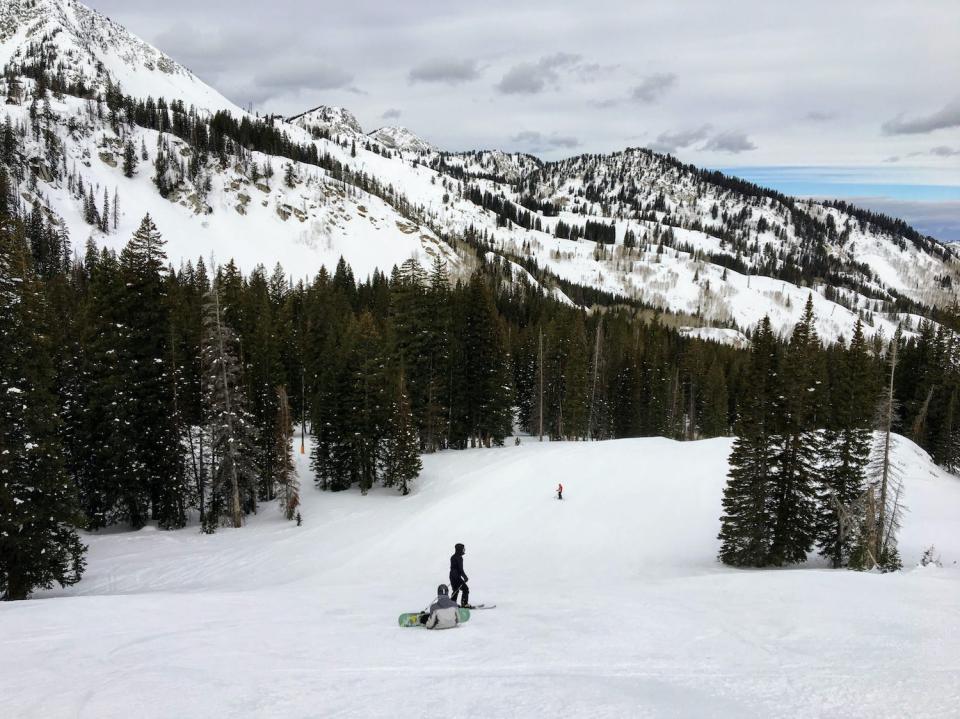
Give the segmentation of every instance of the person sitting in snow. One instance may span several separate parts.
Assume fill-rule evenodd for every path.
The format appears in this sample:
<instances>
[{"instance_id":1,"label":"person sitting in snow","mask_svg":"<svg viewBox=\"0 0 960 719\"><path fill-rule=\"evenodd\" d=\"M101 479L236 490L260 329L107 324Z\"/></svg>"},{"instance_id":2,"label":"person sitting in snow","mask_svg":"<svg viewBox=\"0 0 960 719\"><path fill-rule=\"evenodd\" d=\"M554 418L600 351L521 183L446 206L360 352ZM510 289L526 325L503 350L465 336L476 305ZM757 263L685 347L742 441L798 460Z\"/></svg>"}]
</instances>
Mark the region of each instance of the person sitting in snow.
<instances>
[{"instance_id":1,"label":"person sitting in snow","mask_svg":"<svg viewBox=\"0 0 960 719\"><path fill-rule=\"evenodd\" d=\"M463 556L465 553L465 546L461 543L455 544L455 552L450 559L450 569L449 578L452 588L452 593L451 598L455 603L461 590L463 593L461 606L471 608L469 601L469 588L467 585L468 578L463 569Z\"/></svg>"},{"instance_id":2,"label":"person sitting in snow","mask_svg":"<svg viewBox=\"0 0 960 719\"><path fill-rule=\"evenodd\" d=\"M442 583L437 590L437 597L428 609L421 613L419 618L420 624L429 629L443 629L455 627L459 624L459 616L457 604L448 595L448 587Z\"/></svg>"}]
</instances>

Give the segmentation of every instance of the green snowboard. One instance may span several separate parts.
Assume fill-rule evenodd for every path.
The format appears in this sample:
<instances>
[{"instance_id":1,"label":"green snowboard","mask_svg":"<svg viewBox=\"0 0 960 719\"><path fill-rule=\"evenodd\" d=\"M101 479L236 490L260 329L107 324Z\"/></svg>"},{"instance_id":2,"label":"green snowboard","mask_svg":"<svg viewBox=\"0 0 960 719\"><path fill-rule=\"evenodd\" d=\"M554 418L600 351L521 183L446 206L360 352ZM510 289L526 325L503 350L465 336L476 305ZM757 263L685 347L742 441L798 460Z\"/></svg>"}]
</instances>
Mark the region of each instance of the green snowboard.
<instances>
[{"instance_id":1,"label":"green snowboard","mask_svg":"<svg viewBox=\"0 0 960 719\"><path fill-rule=\"evenodd\" d=\"M401 627L412 627L421 626L419 619L421 613L419 612L401 614L398 621ZM470 618L470 610L467 608L458 608L459 623L461 624L467 622Z\"/></svg>"}]
</instances>

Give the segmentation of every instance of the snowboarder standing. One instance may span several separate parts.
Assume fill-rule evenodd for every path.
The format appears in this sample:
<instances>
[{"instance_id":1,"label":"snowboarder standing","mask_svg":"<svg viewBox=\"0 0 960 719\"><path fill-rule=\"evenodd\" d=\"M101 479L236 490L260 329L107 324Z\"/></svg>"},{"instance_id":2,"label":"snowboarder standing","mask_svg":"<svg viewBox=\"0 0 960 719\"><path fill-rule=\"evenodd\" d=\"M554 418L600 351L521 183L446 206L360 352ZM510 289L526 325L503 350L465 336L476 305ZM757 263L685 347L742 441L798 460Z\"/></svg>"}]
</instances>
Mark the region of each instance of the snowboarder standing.
<instances>
[{"instance_id":1,"label":"snowboarder standing","mask_svg":"<svg viewBox=\"0 0 960 719\"><path fill-rule=\"evenodd\" d=\"M470 607L469 600L469 588L467 585L468 578L463 569L463 557L465 553L465 546L461 543L455 544L455 552L450 559L450 572L449 577L452 589L451 599L455 602L462 589L463 594L461 604L462 607Z\"/></svg>"},{"instance_id":2,"label":"snowboarder standing","mask_svg":"<svg viewBox=\"0 0 960 719\"><path fill-rule=\"evenodd\" d=\"M441 584L437 590L437 597L427 610L421 613L419 619L420 624L429 629L443 629L455 627L459 624L460 619L456 602L448 596L448 586Z\"/></svg>"},{"instance_id":3,"label":"snowboarder standing","mask_svg":"<svg viewBox=\"0 0 960 719\"><path fill-rule=\"evenodd\" d=\"M562 483L558 483L557 493L557 497L558 501L563 499L562 494L563 490L563 486Z\"/></svg>"}]
</instances>

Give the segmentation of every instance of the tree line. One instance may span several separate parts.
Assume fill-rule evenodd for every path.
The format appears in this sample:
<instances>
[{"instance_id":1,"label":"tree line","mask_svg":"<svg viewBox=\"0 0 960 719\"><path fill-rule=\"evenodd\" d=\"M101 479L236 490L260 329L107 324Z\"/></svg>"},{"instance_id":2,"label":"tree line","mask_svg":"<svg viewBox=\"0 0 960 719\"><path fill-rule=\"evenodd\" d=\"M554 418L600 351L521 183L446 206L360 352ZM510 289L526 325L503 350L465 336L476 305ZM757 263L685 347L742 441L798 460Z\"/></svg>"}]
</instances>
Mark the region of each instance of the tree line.
<instances>
[{"instance_id":1,"label":"tree line","mask_svg":"<svg viewBox=\"0 0 960 719\"><path fill-rule=\"evenodd\" d=\"M3 304L0 352L0 587L7 599L25 598L33 589L77 581L83 569L83 547L75 528L155 525L172 530L194 522L206 532L243 524L246 516L278 504L285 517L299 519L299 491L292 453L294 424L311 434L313 480L319 490L368 492L376 484L407 493L419 472L421 452L501 445L517 429L539 439L581 440L660 435L686 440L736 433L724 524L724 561L764 565L800 561L815 541L838 563L851 563L857 552L887 563L876 543L878 525L851 524L850 516L880 515L897 492L864 497L864 441L876 387L904 406L898 415L888 404L886 425L913 437L941 463L956 469L959 455L957 335L926 323L917 337L896 342L900 370L883 385L890 348L882 339L866 341L860 328L850 342L823 347L813 328L812 308L784 344L764 322L756 331L751 352L684 337L635 307L599 304L593 312L557 301L478 248L476 271L453 279L439 258L427 270L414 261L358 282L346 262L294 283L279 266L270 272L258 266L245 276L232 261L214 268L202 259L173 268L165 255L163 237L148 215L121 253L89 245L76 255L40 209L18 217L7 203L0 221L0 300Z\"/></svg>"}]
</instances>

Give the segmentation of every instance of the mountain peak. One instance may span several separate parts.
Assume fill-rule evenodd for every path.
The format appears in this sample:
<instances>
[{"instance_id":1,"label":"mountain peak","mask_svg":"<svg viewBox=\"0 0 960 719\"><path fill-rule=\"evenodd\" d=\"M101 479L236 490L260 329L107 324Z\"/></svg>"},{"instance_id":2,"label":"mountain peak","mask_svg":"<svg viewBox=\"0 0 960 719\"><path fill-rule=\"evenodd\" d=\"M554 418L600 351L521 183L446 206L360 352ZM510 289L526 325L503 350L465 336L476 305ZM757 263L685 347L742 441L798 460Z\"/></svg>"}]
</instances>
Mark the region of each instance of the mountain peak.
<instances>
[{"instance_id":1,"label":"mountain peak","mask_svg":"<svg viewBox=\"0 0 960 719\"><path fill-rule=\"evenodd\" d=\"M299 126L316 135L326 132L331 135L343 134L350 135L362 135L363 131L357 118L346 108L335 106L321 105L303 113L288 118L288 122Z\"/></svg>"},{"instance_id":2,"label":"mountain peak","mask_svg":"<svg viewBox=\"0 0 960 719\"><path fill-rule=\"evenodd\" d=\"M183 100L185 104L212 111L224 109L239 114L239 108L167 55L100 13L74 0L4 0L0 9L0 67L63 63L65 79L83 83L95 90L102 90L109 82L120 86L123 92L138 98L155 97Z\"/></svg>"},{"instance_id":3,"label":"mountain peak","mask_svg":"<svg viewBox=\"0 0 960 719\"><path fill-rule=\"evenodd\" d=\"M429 152L436 151L435 147L405 127L399 126L385 126L368 133L369 137L388 148L402 151L419 152Z\"/></svg>"}]
</instances>

